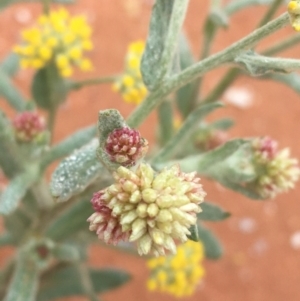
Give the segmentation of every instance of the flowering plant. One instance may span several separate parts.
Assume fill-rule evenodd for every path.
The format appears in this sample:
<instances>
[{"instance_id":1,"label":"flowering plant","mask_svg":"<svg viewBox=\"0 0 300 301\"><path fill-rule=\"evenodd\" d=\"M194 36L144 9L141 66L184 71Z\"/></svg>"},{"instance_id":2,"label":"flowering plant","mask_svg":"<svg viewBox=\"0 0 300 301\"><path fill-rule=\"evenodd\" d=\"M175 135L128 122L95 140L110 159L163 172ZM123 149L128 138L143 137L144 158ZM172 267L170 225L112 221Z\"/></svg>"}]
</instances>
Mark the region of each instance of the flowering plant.
<instances>
[{"instance_id":1,"label":"flowering plant","mask_svg":"<svg viewBox=\"0 0 300 301\"><path fill-rule=\"evenodd\" d=\"M130 275L125 271L114 269L90 269L87 264L87 249L90 244L99 243L146 258L149 271L148 289L182 297L192 295L205 274L202 262L205 258L218 259L222 254L222 247L216 236L203 224L207 221L221 221L230 216L224 209L208 201L200 177L208 178L251 199L258 200L272 199L294 187L300 176L300 170L297 159L291 158L289 149L278 150L277 142L269 137L230 139L227 130L233 125L230 119L221 119L211 123L203 121L210 113L223 106L218 99L230 84L242 73L270 78L290 85L296 74L286 74L300 68L300 60L272 57L276 53L294 45L300 41L299 35L292 36L259 54L254 49L259 41L287 25L291 24L291 30L300 31L300 0L290 0L286 13L272 19L283 0L266 1L269 9L257 28L247 36L217 53L210 55L213 40L218 30L228 25L230 15L257 2L250 0L233 0L224 6L220 1L211 1L211 8L203 29L204 45L199 62L195 60L182 29L189 0L156 0L153 5L148 36L145 42L140 40L130 44L125 59L124 71L118 75L80 81L70 80L75 66L84 72L94 69L86 53L93 49L92 30L84 16L72 16L66 8L50 9L51 0L42 1L44 12L33 27L24 30L12 54L0 64L0 93L17 113L11 120L5 111L0 110L0 166L7 184L0 192L0 210L6 231L0 236L0 246L14 246L16 251L0 276L0 298L6 301L44 301L81 294L92 301L98 300L98 294L121 285L130 280ZM90 85L109 83L113 93L119 93L125 102L137 105L126 121L118 110L110 108L100 111L97 126L95 119L91 126L74 133L60 143L53 144L53 131L57 113L70 92ZM201 79L209 71L225 64L234 65L206 98L200 97ZM35 69L31 87L31 100L26 101L9 77L20 67ZM158 114L158 132L156 144L148 142L137 129L154 109ZM55 169L48 180L49 165L56 162ZM3 7L13 1L7 0Z\"/></svg>"}]
</instances>

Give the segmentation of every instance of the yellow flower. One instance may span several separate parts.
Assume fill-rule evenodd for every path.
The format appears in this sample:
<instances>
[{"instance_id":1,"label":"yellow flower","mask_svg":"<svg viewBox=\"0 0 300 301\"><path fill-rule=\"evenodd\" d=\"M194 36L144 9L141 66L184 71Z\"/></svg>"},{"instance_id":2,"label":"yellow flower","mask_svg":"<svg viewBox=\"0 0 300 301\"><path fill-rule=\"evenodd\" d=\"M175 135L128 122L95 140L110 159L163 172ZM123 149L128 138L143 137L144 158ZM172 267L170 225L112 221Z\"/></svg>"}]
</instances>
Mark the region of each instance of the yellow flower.
<instances>
[{"instance_id":1,"label":"yellow flower","mask_svg":"<svg viewBox=\"0 0 300 301\"><path fill-rule=\"evenodd\" d=\"M288 4L287 9L289 14L290 20L292 26L296 31L300 31L300 0L291 0Z\"/></svg>"},{"instance_id":2,"label":"yellow flower","mask_svg":"<svg viewBox=\"0 0 300 301\"><path fill-rule=\"evenodd\" d=\"M143 41L137 41L132 43L128 46L128 50L126 55L125 66L125 71L123 75L118 78L112 87L113 91L117 91L120 92L124 100L129 103L140 104L146 96L148 92L146 87L143 82L140 70L140 64L143 52L144 52L145 45Z\"/></svg>"},{"instance_id":3,"label":"yellow flower","mask_svg":"<svg viewBox=\"0 0 300 301\"><path fill-rule=\"evenodd\" d=\"M37 69L43 68L52 62L55 63L61 75L67 77L73 73L73 67L77 66L84 71L88 71L92 69L92 63L87 59L83 57L84 51L93 49L93 44L90 38L91 34L91 29L83 16L78 16L72 17L67 10L62 8L56 11L51 11L49 15L41 15L38 19L37 24L34 28L27 29L22 32L23 44L19 46L14 47L14 51L21 56L21 67L26 68L31 67Z\"/></svg>"},{"instance_id":4,"label":"yellow flower","mask_svg":"<svg viewBox=\"0 0 300 301\"><path fill-rule=\"evenodd\" d=\"M205 274L205 272L201 264L204 257L204 248L201 242L188 241L177 248L177 254L173 256L153 258L147 261L147 265L150 270L150 277L147 282L147 286L150 291L158 291L167 293L179 297L185 297L193 294L197 286Z\"/></svg>"}]
</instances>

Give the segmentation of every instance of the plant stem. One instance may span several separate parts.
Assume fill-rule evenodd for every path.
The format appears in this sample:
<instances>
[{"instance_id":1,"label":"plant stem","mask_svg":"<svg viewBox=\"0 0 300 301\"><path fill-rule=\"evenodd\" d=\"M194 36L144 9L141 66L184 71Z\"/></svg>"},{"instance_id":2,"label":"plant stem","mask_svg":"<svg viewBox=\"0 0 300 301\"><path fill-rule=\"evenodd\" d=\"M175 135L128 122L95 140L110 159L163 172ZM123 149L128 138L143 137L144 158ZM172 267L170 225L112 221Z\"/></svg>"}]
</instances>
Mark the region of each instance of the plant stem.
<instances>
[{"instance_id":1,"label":"plant stem","mask_svg":"<svg viewBox=\"0 0 300 301\"><path fill-rule=\"evenodd\" d=\"M219 66L231 61L243 50L254 45L255 44L265 37L282 28L288 24L289 20L288 13L284 13L276 19L268 23L264 26L256 30L232 45L217 53L195 64L176 75L165 81L159 89L148 96L143 102L129 117L127 121L130 127L138 127L147 117L151 112L167 95L188 83L189 82L194 80L205 73Z\"/></svg>"},{"instance_id":2,"label":"plant stem","mask_svg":"<svg viewBox=\"0 0 300 301\"><path fill-rule=\"evenodd\" d=\"M44 210L47 210L53 207L54 206L54 202L53 199L50 194L48 185L47 184L45 180L46 179L42 179L34 185L31 189L32 193L37 201L39 205L40 208Z\"/></svg>"},{"instance_id":3,"label":"plant stem","mask_svg":"<svg viewBox=\"0 0 300 301\"><path fill-rule=\"evenodd\" d=\"M192 112L191 112L179 130L165 146L161 150L155 157L153 160L155 162L160 162L169 159L172 155L176 154L176 151L183 146L186 139L187 139L195 127L197 127L200 121L208 114L217 108L223 105L219 103L214 103L216 104L204 105L199 106Z\"/></svg>"},{"instance_id":4,"label":"plant stem","mask_svg":"<svg viewBox=\"0 0 300 301\"><path fill-rule=\"evenodd\" d=\"M214 89L202 102L203 103L207 103L215 101L219 98L230 84L236 79L239 74L241 74L241 70L237 68L231 68L223 77L219 83ZM278 53L298 44L300 41L300 36L298 33L287 39L269 48L262 52L262 54L266 56L270 56Z\"/></svg>"},{"instance_id":5,"label":"plant stem","mask_svg":"<svg viewBox=\"0 0 300 301\"><path fill-rule=\"evenodd\" d=\"M91 301L99 301L98 297L93 288L93 287L89 273L89 272L85 264L81 262L77 265L78 272L81 278L81 281L86 295L89 299Z\"/></svg>"},{"instance_id":6,"label":"plant stem","mask_svg":"<svg viewBox=\"0 0 300 301\"><path fill-rule=\"evenodd\" d=\"M43 0L43 10L44 14L47 14L48 16L50 9L50 4L51 0Z\"/></svg>"},{"instance_id":7,"label":"plant stem","mask_svg":"<svg viewBox=\"0 0 300 301\"><path fill-rule=\"evenodd\" d=\"M238 76L241 72L238 68L233 68L227 72L215 89L203 100L203 103L207 103L215 101L221 96L226 89ZM268 50L264 51L262 54L267 56L274 54L294 45L300 40L300 36L296 34L291 38L283 42L278 43L277 46L274 46ZM260 22L258 28L266 24L272 17L277 10L282 1L283 0L274 0L269 9L264 16Z\"/></svg>"},{"instance_id":8,"label":"plant stem","mask_svg":"<svg viewBox=\"0 0 300 301\"><path fill-rule=\"evenodd\" d=\"M277 58L269 57L258 55L245 53L240 56L236 58L235 62L242 65L251 75L255 76L259 76L271 72L285 73L289 73L300 69L300 60L295 59Z\"/></svg>"},{"instance_id":9,"label":"plant stem","mask_svg":"<svg viewBox=\"0 0 300 301\"><path fill-rule=\"evenodd\" d=\"M50 131L51 135L51 142L53 139L53 134L56 118L57 113L58 109L57 105L53 105L49 111L48 116L48 130Z\"/></svg>"},{"instance_id":10,"label":"plant stem","mask_svg":"<svg viewBox=\"0 0 300 301\"><path fill-rule=\"evenodd\" d=\"M268 5L270 4L272 0L233 0L225 7L225 12L229 15L231 15L244 8L253 5L259 5L257 4L264 5Z\"/></svg>"},{"instance_id":11,"label":"plant stem","mask_svg":"<svg viewBox=\"0 0 300 301\"><path fill-rule=\"evenodd\" d=\"M73 82L70 83L70 89L74 89L75 90L80 89L86 86L101 84L107 83L111 83L115 81L118 77L120 75L110 75L112 76L101 77L89 79L81 81Z\"/></svg>"},{"instance_id":12,"label":"plant stem","mask_svg":"<svg viewBox=\"0 0 300 301\"><path fill-rule=\"evenodd\" d=\"M258 28L264 25L271 20L275 13L278 9L284 0L274 0L272 4L270 6L268 10L257 26Z\"/></svg>"}]
</instances>

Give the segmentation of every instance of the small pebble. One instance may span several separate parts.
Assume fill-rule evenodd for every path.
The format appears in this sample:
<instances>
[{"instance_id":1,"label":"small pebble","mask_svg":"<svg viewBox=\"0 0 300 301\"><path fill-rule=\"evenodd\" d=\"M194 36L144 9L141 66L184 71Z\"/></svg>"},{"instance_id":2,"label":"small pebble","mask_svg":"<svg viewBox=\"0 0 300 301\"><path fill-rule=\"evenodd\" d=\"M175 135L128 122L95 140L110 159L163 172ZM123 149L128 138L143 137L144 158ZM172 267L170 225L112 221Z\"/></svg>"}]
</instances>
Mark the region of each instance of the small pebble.
<instances>
[{"instance_id":1,"label":"small pebble","mask_svg":"<svg viewBox=\"0 0 300 301\"><path fill-rule=\"evenodd\" d=\"M246 233L249 234L254 232L257 228L257 223L253 218L247 217L248 218L243 218L239 220L238 224L238 228L242 233Z\"/></svg>"},{"instance_id":2,"label":"small pebble","mask_svg":"<svg viewBox=\"0 0 300 301\"><path fill-rule=\"evenodd\" d=\"M29 9L25 8L21 8L17 9L14 16L16 21L20 24L28 24L32 19L32 15Z\"/></svg>"},{"instance_id":3,"label":"small pebble","mask_svg":"<svg viewBox=\"0 0 300 301\"><path fill-rule=\"evenodd\" d=\"M298 250L300 250L300 231L295 231L297 232L294 232L290 238L290 243L293 249Z\"/></svg>"},{"instance_id":4,"label":"small pebble","mask_svg":"<svg viewBox=\"0 0 300 301\"><path fill-rule=\"evenodd\" d=\"M246 109L252 106L254 97L252 91L245 87L231 87L225 92L224 99L226 102L231 104L237 107L242 109Z\"/></svg>"},{"instance_id":5,"label":"small pebble","mask_svg":"<svg viewBox=\"0 0 300 301\"><path fill-rule=\"evenodd\" d=\"M268 244L266 240L262 238L260 239L258 239L252 246L250 250L251 253L255 255L263 255L268 249Z\"/></svg>"}]
</instances>

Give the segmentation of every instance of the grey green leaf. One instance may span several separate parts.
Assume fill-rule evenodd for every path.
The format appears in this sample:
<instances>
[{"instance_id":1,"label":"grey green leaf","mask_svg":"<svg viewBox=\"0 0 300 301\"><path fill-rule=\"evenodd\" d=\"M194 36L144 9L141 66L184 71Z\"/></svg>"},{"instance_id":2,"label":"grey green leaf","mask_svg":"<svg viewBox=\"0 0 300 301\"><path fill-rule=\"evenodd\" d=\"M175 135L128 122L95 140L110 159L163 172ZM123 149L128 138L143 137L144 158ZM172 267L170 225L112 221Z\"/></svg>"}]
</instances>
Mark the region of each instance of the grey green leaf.
<instances>
[{"instance_id":1,"label":"grey green leaf","mask_svg":"<svg viewBox=\"0 0 300 301\"><path fill-rule=\"evenodd\" d=\"M223 210L222 208L215 204L207 201L199 205L201 206L202 212L198 213L197 216L199 220L210 221L219 221L223 220L227 218L231 215L230 213Z\"/></svg>"},{"instance_id":2,"label":"grey green leaf","mask_svg":"<svg viewBox=\"0 0 300 301\"><path fill-rule=\"evenodd\" d=\"M199 223L198 226L198 230L199 240L203 243L205 251L205 256L209 259L219 259L223 254L223 248L222 246L216 237L211 230L207 229L203 224Z\"/></svg>"},{"instance_id":3,"label":"grey green leaf","mask_svg":"<svg viewBox=\"0 0 300 301\"><path fill-rule=\"evenodd\" d=\"M22 252L23 253L19 254L16 266L12 280L8 288L8 291L3 301L36 301L36 295L38 286L39 278L38 280L39 273L37 264L33 260L30 255Z\"/></svg>"},{"instance_id":4,"label":"grey green leaf","mask_svg":"<svg viewBox=\"0 0 300 301\"><path fill-rule=\"evenodd\" d=\"M97 139L91 140L91 142L79 149L74 152L68 157L63 160L56 169L52 175L50 185L51 194L56 200L60 202L69 200L72 196L79 194L81 192L99 177L103 172L103 168L96 158L96 151L98 147L98 143Z\"/></svg>"},{"instance_id":5,"label":"grey green leaf","mask_svg":"<svg viewBox=\"0 0 300 301\"><path fill-rule=\"evenodd\" d=\"M55 270L51 273L47 274L43 277L40 289L38 294L37 301L47 301L54 300L60 298L74 296L84 296L85 292L77 270L74 266L64 266L55 272ZM120 286L123 285L130 280L130 276L127 272L119 270L113 269L106 269L96 270L90 269L89 271L90 277L92 281L93 289L96 293L102 293L108 290L111 290Z\"/></svg>"}]
</instances>

